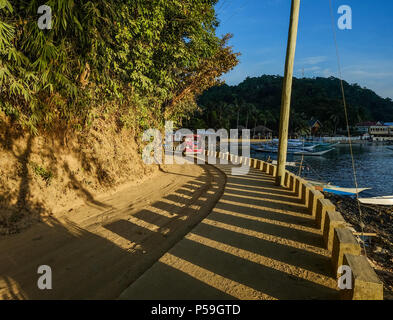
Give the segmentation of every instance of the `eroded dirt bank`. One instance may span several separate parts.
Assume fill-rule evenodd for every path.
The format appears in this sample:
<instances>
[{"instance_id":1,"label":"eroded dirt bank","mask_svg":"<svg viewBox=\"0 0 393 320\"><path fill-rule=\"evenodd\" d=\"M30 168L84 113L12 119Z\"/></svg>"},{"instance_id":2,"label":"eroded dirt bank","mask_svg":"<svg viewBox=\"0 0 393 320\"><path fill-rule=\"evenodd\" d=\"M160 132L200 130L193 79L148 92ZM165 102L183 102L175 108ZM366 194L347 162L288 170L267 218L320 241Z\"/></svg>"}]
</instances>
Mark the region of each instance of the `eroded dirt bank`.
<instances>
[{"instance_id":1,"label":"eroded dirt bank","mask_svg":"<svg viewBox=\"0 0 393 320\"><path fill-rule=\"evenodd\" d=\"M73 208L84 203L93 203L95 198L101 194L115 193L125 186L135 185L156 174L158 170L157 166L147 166L142 161L133 132L117 127L114 122L97 119L92 127L82 131L68 131L45 133L36 136L13 128L12 124L0 119L0 235L17 233L45 217Z\"/></svg>"}]
</instances>

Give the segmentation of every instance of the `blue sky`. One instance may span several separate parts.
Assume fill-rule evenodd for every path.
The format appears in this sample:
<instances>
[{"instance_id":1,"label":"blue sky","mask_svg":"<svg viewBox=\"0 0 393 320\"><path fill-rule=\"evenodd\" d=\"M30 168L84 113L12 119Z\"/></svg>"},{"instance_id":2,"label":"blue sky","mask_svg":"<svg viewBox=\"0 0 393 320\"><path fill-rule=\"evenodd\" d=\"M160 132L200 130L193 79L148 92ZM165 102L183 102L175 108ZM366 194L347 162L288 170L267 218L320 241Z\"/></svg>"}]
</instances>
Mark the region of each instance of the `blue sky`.
<instances>
[{"instance_id":1,"label":"blue sky","mask_svg":"<svg viewBox=\"0 0 393 320\"><path fill-rule=\"evenodd\" d=\"M332 0L343 78L350 83L357 83L363 87L368 87L384 98L388 97L393 98L393 0ZM236 52L241 52L240 64L232 71L223 77L229 85L241 83L247 76L253 77L265 74L283 75L291 0L220 0L216 6L216 10L221 24L217 31L218 36L229 32L235 35L230 43ZM296 56L293 76L302 77L303 71L305 77L328 76L338 76L338 69L332 30L329 0L301 0L300 16ZM339 15L336 10L342 5L349 5L352 9L352 17L353 21L352 30L340 30L337 26Z\"/></svg>"}]
</instances>

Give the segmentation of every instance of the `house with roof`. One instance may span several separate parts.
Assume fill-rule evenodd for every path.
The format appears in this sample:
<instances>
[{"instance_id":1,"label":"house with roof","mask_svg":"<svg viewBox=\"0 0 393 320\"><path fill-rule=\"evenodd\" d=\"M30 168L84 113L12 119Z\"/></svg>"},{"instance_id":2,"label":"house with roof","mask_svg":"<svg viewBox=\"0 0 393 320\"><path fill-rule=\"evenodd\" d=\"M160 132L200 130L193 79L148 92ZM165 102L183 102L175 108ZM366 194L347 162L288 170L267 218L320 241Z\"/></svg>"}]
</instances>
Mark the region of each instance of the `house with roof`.
<instances>
[{"instance_id":1,"label":"house with roof","mask_svg":"<svg viewBox=\"0 0 393 320\"><path fill-rule=\"evenodd\" d=\"M320 121L316 119L312 119L308 122L311 134L313 136L317 135L317 134L322 127L322 125Z\"/></svg>"},{"instance_id":2,"label":"house with roof","mask_svg":"<svg viewBox=\"0 0 393 320\"><path fill-rule=\"evenodd\" d=\"M366 122L361 122L356 124L355 129L362 134L368 134L369 132L369 128L372 126L382 125L382 123L378 122L368 121L364 121Z\"/></svg>"},{"instance_id":3,"label":"house with roof","mask_svg":"<svg viewBox=\"0 0 393 320\"><path fill-rule=\"evenodd\" d=\"M265 139L269 139L272 137L272 133L273 131L265 126L261 125L259 125L252 129L251 130L253 137L253 138L257 138L259 139L263 138Z\"/></svg>"}]
</instances>

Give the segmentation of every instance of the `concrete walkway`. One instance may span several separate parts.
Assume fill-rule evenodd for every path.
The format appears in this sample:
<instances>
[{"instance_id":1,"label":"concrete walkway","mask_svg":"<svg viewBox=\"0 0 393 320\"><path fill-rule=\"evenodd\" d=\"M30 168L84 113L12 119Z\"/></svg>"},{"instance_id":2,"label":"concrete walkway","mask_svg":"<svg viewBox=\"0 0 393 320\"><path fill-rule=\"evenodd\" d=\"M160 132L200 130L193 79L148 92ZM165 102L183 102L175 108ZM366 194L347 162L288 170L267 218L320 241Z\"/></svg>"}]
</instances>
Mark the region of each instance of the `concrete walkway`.
<instances>
[{"instance_id":1,"label":"concrete walkway","mask_svg":"<svg viewBox=\"0 0 393 320\"><path fill-rule=\"evenodd\" d=\"M231 165L216 165L228 176L223 195L210 214L128 288L121 294L120 299L334 299L338 298L337 283L332 274L329 252L323 248L322 234L314 227L314 222L297 195L283 188L275 186L273 177L254 169L244 176L231 176Z\"/></svg>"}]
</instances>

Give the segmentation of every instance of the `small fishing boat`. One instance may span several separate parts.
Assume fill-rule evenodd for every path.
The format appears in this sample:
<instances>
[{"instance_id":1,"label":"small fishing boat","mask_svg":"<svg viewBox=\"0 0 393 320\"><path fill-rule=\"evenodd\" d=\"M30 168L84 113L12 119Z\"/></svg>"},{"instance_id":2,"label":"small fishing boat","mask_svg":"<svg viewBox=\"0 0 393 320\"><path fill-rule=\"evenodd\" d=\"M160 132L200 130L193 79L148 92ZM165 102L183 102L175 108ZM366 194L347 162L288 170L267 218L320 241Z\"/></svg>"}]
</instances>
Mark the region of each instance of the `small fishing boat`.
<instances>
[{"instance_id":1,"label":"small fishing boat","mask_svg":"<svg viewBox=\"0 0 393 320\"><path fill-rule=\"evenodd\" d=\"M287 143L289 147L301 147L304 143L302 141L295 139L288 139ZM277 145L279 144L279 139L274 139L269 143Z\"/></svg>"},{"instance_id":2,"label":"small fishing boat","mask_svg":"<svg viewBox=\"0 0 393 320\"><path fill-rule=\"evenodd\" d=\"M345 196L353 196L366 190L370 190L372 188L346 188L333 185L332 186L329 182L328 184L321 182L316 181L308 180L309 183L314 186L316 190L335 194Z\"/></svg>"},{"instance_id":3,"label":"small fishing boat","mask_svg":"<svg viewBox=\"0 0 393 320\"><path fill-rule=\"evenodd\" d=\"M298 167L298 164L295 162L286 162L286 166L294 167ZM272 163L273 165L277 165L277 160L273 160Z\"/></svg>"},{"instance_id":4,"label":"small fishing boat","mask_svg":"<svg viewBox=\"0 0 393 320\"><path fill-rule=\"evenodd\" d=\"M297 147L290 147L290 145L287 149L287 154L301 155L308 156L321 156L333 150L335 149L330 149L318 151L313 151L313 147L307 147L303 148ZM274 153L278 153L278 146L272 145L261 145L261 146L254 149L254 150L259 152Z\"/></svg>"},{"instance_id":5,"label":"small fishing boat","mask_svg":"<svg viewBox=\"0 0 393 320\"><path fill-rule=\"evenodd\" d=\"M308 143L305 143L299 140L295 139L289 139L287 143L289 151L304 150L311 151L323 145L320 144ZM262 147L266 147L271 148L278 149L279 144L279 140L277 139L273 139L270 143L262 145Z\"/></svg>"},{"instance_id":6,"label":"small fishing boat","mask_svg":"<svg viewBox=\"0 0 393 320\"><path fill-rule=\"evenodd\" d=\"M386 148L390 150L393 151L393 146L389 146L389 147Z\"/></svg>"},{"instance_id":7,"label":"small fishing boat","mask_svg":"<svg viewBox=\"0 0 393 320\"><path fill-rule=\"evenodd\" d=\"M311 151L305 150L294 152L294 155L314 156L321 156L335 149L332 149L334 148L320 151Z\"/></svg>"},{"instance_id":8,"label":"small fishing boat","mask_svg":"<svg viewBox=\"0 0 393 320\"><path fill-rule=\"evenodd\" d=\"M384 196L380 197L364 198L359 198L359 202L363 204L378 205L393 206L393 196Z\"/></svg>"},{"instance_id":9,"label":"small fishing boat","mask_svg":"<svg viewBox=\"0 0 393 320\"><path fill-rule=\"evenodd\" d=\"M325 186L323 191L336 194L339 195L346 195L350 196L355 195L362 192L366 190L370 190L372 188L345 188L336 186L332 186L326 185L328 186Z\"/></svg>"}]
</instances>

